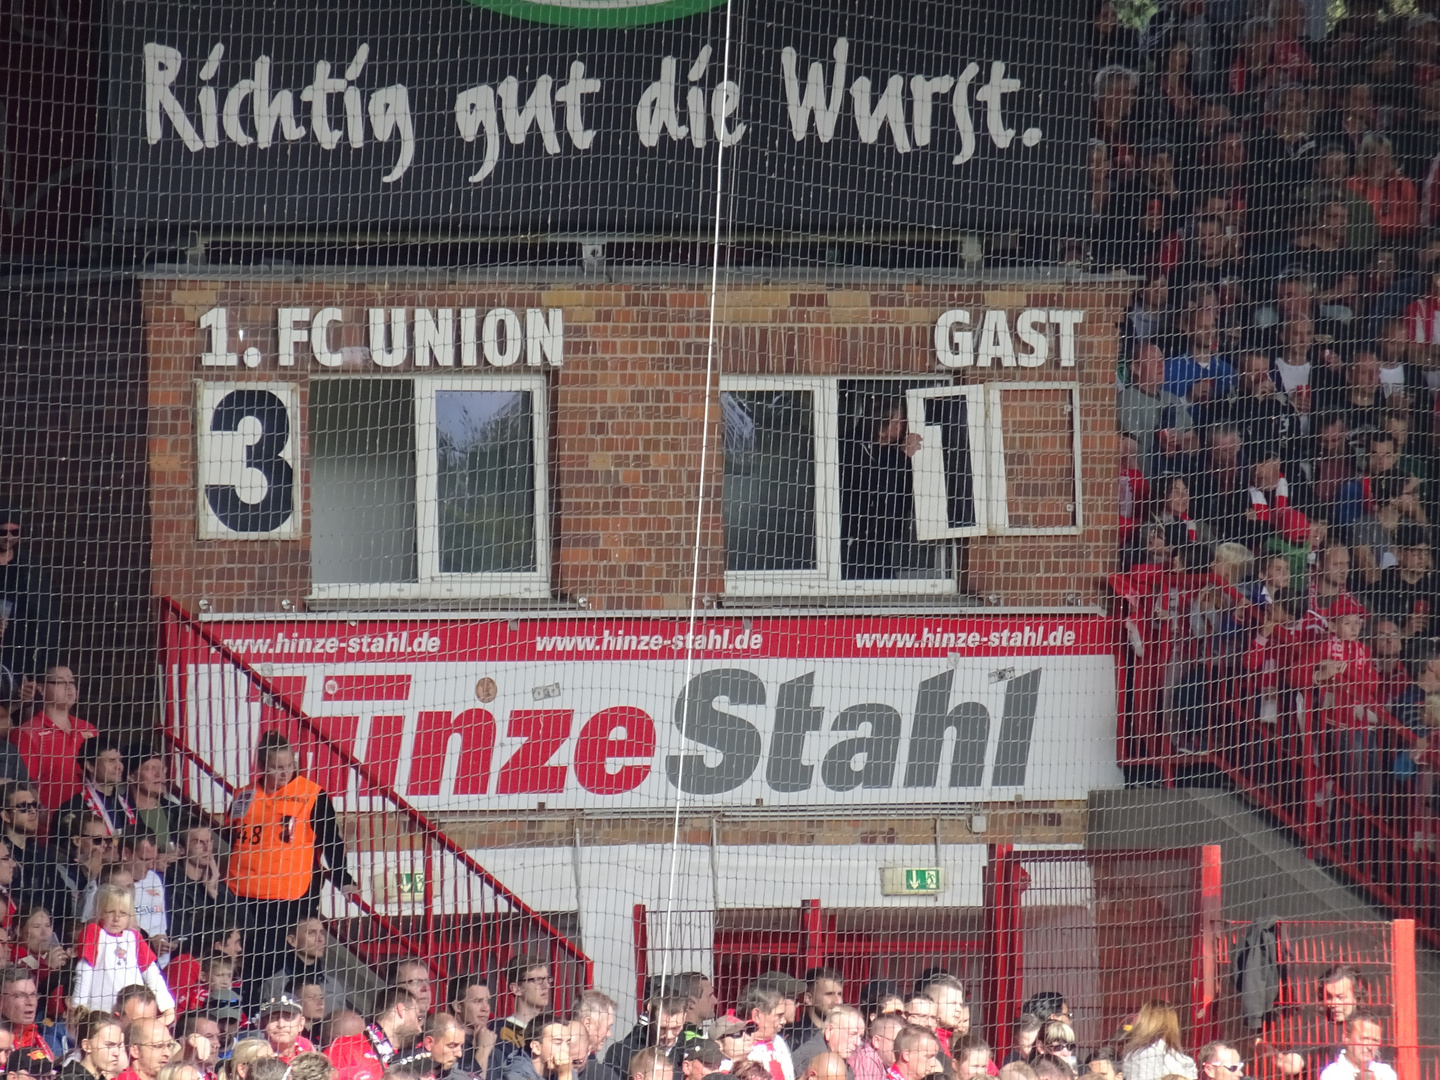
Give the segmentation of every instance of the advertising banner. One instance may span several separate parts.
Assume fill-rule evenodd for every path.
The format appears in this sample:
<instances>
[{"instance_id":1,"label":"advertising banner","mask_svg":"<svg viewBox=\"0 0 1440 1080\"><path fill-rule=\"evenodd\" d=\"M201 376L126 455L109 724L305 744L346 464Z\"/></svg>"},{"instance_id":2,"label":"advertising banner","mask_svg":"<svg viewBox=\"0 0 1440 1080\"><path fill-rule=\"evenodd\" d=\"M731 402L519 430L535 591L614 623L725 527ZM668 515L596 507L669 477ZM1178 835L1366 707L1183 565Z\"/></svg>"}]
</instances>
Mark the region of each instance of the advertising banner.
<instances>
[{"instance_id":1,"label":"advertising banner","mask_svg":"<svg viewBox=\"0 0 1440 1080\"><path fill-rule=\"evenodd\" d=\"M244 5L117 0L109 6L109 119L113 213L120 222L180 227L325 225L350 228L440 226L472 236L637 232L696 236L714 222L716 169L723 144L727 223L733 229L854 235L859 220L870 234L917 228L943 230L1078 216L1085 211L1088 9L1029 0L899 0L895 3L679 0L617 3L586 0L339 0L330 4Z\"/></svg>"},{"instance_id":2,"label":"advertising banner","mask_svg":"<svg viewBox=\"0 0 1440 1080\"><path fill-rule=\"evenodd\" d=\"M374 778L421 810L664 809L680 794L687 805L839 808L1014 799L1082 799L1093 789L1116 786L1113 624L1100 616L706 618L692 631L684 619L214 622L206 630L276 693L314 720L326 738L371 767ZM220 651L176 647L168 661L174 724L226 782L238 787L249 780L251 751L262 728L295 723ZM375 789L320 751L305 766L346 807L359 807Z\"/></svg>"}]
</instances>

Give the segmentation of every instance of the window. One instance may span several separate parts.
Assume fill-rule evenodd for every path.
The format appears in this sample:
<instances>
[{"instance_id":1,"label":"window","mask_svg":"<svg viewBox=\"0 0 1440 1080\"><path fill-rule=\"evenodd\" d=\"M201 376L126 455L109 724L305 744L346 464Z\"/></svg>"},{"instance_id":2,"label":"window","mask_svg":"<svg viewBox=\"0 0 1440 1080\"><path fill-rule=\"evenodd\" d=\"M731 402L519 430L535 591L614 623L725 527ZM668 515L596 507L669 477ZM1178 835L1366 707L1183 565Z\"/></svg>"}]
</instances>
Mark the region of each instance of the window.
<instances>
[{"instance_id":1,"label":"window","mask_svg":"<svg viewBox=\"0 0 1440 1080\"><path fill-rule=\"evenodd\" d=\"M721 404L724 439L723 512L727 595L943 594L956 591L953 541L976 535L1033 535L1079 532L1077 383L955 384L948 378L833 379L735 376L722 379Z\"/></svg>"},{"instance_id":2,"label":"window","mask_svg":"<svg viewBox=\"0 0 1440 1080\"><path fill-rule=\"evenodd\" d=\"M548 596L548 528L546 516L544 383L540 377L432 378L318 378L311 383L309 479L313 597L317 599L389 599L488 596Z\"/></svg>"}]
</instances>

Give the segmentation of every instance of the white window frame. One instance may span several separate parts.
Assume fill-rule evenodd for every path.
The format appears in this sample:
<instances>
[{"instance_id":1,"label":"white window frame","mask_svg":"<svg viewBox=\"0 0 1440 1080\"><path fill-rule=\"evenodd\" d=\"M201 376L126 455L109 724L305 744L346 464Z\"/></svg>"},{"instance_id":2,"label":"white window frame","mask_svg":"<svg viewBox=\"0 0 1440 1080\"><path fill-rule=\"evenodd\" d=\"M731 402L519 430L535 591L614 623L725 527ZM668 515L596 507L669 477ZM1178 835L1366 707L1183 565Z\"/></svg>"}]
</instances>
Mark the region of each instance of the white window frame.
<instances>
[{"instance_id":1,"label":"white window frame","mask_svg":"<svg viewBox=\"0 0 1440 1080\"><path fill-rule=\"evenodd\" d=\"M410 377L414 395L417 582L335 583L312 583L309 599L325 601L366 600L431 600L481 598L547 598L550 594L550 542L548 482L548 411L545 376L537 375L456 376L422 375ZM438 459L435 419L435 394L442 390L475 391L521 391L531 393L536 571L463 574L442 574L439 570L439 535L437 493Z\"/></svg>"},{"instance_id":2,"label":"white window frame","mask_svg":"<svg viewBox=\"0 0 1440 1080\"><path fill-rule=\"evenodd\" d=\"M732 597L872 595L953 595L958 591L952 552L949 576L942 578L893 579L842 579L840 474L838 424L839 383L853 381L875 382L882 381L907 382L933 378L937 380L936 390L950 387L939 381L950 376L921 373L901 376L795 376L721 375L720 392L779 391L807 392L812 395L812 426L815 448L815 491L816 569L808 571L725 571L725 595Z\"/></svg>"},{"instance_id":3,"label":"white window frame","mask_svg":"<svg viewBox=\"0 0 1440 1080\"><path fill-rule=\"evenodd\" d=\"M922 436L921 446L912 459L916 537L927 542L989 534L993 513L990 491L993 485L988 465L992 458L990 446L995 431L988 421L991 408L984 384L969 384L910 389L906 396L908 428ZM948 523L948 497L942 447L938 434L929 436L930 427L924 423L924 402L929 399L963 398L967 404L966 416L969 439L973 497L976 525L952 527ZM1003 476L998 479L1003 489Z\"/></svg>"},{"instance_id":4,"label":"white window frame","mask_svg":"<svg viewBox=\"0 0 1440 1080\"><path fill-rule=\"evenodd\" d=\"M989 474L990 522L989 535L1008 536L1079 535L1083 528L1082 470L1079 383L1075 381L1048 381L1040 382L985 383L987 390L986 422L990 430L988 448L993 460L1000 462L1000 467ZM1073 523L1066 526L1031 528L1010 527L1008 515L1008 494L1004 455L1002 393L1006 391L1039 391L1062 390L1068 393L1069 399L1073 470Z\"/></svg>"}]
</instances>

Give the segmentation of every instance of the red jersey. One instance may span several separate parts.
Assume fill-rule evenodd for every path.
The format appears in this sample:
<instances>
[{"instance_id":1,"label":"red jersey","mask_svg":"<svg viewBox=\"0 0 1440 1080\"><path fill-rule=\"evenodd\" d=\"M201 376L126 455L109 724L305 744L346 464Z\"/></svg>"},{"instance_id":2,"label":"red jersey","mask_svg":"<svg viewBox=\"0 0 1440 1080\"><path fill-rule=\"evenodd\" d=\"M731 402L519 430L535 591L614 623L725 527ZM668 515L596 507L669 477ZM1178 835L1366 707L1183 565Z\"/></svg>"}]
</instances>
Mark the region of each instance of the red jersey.
<instances>
[{"instance_id":1,"label":"red jersey","mask_svg":"<svg viewBox=\"0 0 1440 1080\"><path fill-rule=\"evenodd\" d=\"M208 1000L208 987L202 974L199 960L191 954L183 953L173 957L165 970L165 978L175 999L177 1014L202 1009Z\"/></svg>"},{"instance_id":2,"label":"red jersey","mask_svg":"<svg viewBox=\"0 0 1440 1080\"><path fill-rule=\"evenodd\" d=\"M1428 294L1408 304L1405 314L1409 339L1418 344L1440 344L1440 299Z\"/></svg>"},{"instance_id":3,"label":"red jersey","mask_svg":"<svg viewBox=\"0 0 1440 1080\"><path fill-rule=\"evenodd\" d=\"M1328 705L1334 705L1333 715L1336 723L1346 727L1364 726L1363 709L1377 705L1379 678L1367 646L1358 641L1341 641L1333 638L1314 652L1316 664L1323 661L1339 661L1344 665L1343 669L1331 679L1315 685L1324 688Z\"/></svg>"},{"instance_id":4,"label":"red jersey","mask_svg":"<svg viewBox=\"0 0 1440 1080\"><path fill-rule=\"evenodd\" d=\"M335 1080L380 1080L388 1063L396 1056L395 1050L378 1025L371 1024L362 1033L336 1038L324 1051L336 1071Z\"/></svg>"},{"instance_id":5,"label":"red jersey","mask_svg":"<svg viewBox=\"0 0 1440 1080\"><path fill-rule=\"evenodd\" d=\"M43 711L12 732L9 738L22 758L36 788L39 801L44 808L52 811L81 790L81 779L76 756L82 744L98 733L96 728L78 717L70 716L71 730L61 730Z\"/></svg>"},{"instance_id":6,"label":"red jersey","mask_svg":"<svg viewBox=\"0 0 1440 1080\"><path fill-rule=\"evenodd\" d=\"M288 1066L299 1054L313 1051L315 1046L302 1034L297 1039L288 1054L280 1053L273 1043L269 1044L275 1052L276 1057Z\"/></svg>"}]
</instances>

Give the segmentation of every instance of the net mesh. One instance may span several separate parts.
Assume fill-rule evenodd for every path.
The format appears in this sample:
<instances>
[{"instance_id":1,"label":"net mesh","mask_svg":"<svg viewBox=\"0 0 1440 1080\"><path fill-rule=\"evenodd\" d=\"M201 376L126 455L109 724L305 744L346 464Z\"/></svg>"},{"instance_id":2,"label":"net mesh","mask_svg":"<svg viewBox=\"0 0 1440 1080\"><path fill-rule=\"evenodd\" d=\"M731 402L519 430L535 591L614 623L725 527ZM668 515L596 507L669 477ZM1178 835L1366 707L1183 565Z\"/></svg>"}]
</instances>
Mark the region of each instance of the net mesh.
<instances>
[{"instance_id":1,"label":"net mesh","mask_svg":"<svg viewBox=\"0 0 1440 1080\"><path fill-rule=\"evenodd\" d=\"M1440 1077L1440 815L1432 734L1440 724L1440 592L1432 565L1440 327L1440 11L1431 0L793 3L782 0L370 0L285 5L17 2L5 11L0 92L0 712L0 891L0 1051L11 1072L148 1080L270 1077L262 1043L292 1072L366 1080L697 1080L717 1071L748 1080L1005 1080Z\"/></svg>"}]
</instances>

